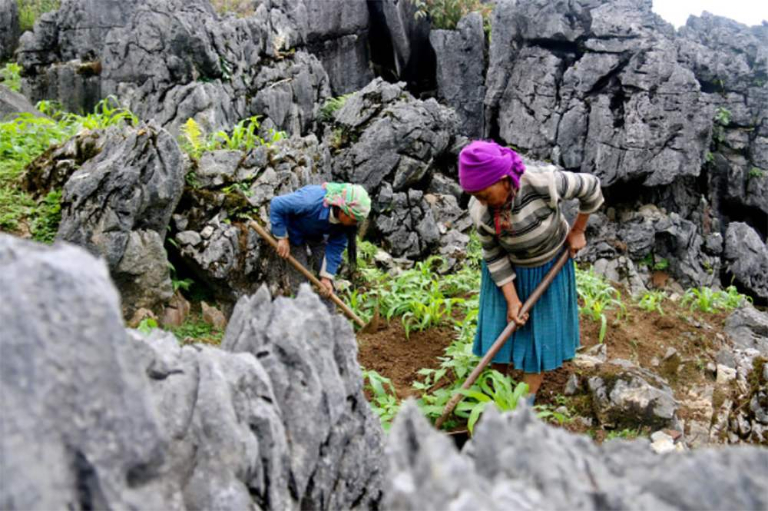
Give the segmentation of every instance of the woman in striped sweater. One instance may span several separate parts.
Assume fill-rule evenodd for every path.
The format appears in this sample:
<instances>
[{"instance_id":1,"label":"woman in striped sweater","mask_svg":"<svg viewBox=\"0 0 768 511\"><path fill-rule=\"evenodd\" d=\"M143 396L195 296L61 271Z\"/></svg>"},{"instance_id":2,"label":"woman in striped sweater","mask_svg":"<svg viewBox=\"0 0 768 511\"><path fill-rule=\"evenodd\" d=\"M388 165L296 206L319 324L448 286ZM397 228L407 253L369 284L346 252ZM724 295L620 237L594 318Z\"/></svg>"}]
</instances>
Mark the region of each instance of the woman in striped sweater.
<instances>
[{"instance_id":1,"label":"woman in striped sweater","mask_svg":"<svg viewBox=\"0 0 768 511\"><path fill-rule=\"evenodd\" d=\"M475 336L474 353L481 357L511 320L520 326L492 361L496 364L510 364L524 372L523 380L529 387L529 404L533 404L545 372L559 368L565 361L573 358L579 343L578 309L573 260L569 260L528 316L519 314L522 304L542 280L566 244L573 255L586 246L585 231L588 217L602 205L603 199L599 179L592 175L553 170L527 171L517 153L492 142L475 141L462 150L459 159L459 174L462 188L473 196L469 205L471 216L482 244L483 260L478 328ZM580 203L579 215L571 228L561 212L561 200L578 199Z\"/></svg>"}]
</instances>

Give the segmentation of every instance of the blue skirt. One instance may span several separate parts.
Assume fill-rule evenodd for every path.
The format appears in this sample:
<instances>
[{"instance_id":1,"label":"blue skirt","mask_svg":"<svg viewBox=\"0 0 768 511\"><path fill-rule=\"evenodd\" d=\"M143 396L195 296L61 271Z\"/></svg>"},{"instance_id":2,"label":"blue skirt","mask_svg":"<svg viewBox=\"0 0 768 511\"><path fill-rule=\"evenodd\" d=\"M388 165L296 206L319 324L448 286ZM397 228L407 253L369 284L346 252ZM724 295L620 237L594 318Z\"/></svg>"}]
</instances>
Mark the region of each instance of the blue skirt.
<instances>
[{"instance_id":1,"label":"blue skirt","mask_svg":"<svg viewBox=\"0 0 768 511\"><path fill-rule=\"evenodd\" d=\"M579 344L579 322L574 263L571 258L561 270L547 290L533 307L525 325L514 333L493 359L494 363L512 363L515 369L520 369L527 373L536 373L553 370L562 366L563 362L574 358ZM473 349L475 355L483 357L507 325L507 302L502 292L495 284L485 264L483 262L479 307L478 324ZM557 260L559 255L541 266L532 268L516 267L515 287L520 300L524 303Z\"/></svg>"}]
</instances>

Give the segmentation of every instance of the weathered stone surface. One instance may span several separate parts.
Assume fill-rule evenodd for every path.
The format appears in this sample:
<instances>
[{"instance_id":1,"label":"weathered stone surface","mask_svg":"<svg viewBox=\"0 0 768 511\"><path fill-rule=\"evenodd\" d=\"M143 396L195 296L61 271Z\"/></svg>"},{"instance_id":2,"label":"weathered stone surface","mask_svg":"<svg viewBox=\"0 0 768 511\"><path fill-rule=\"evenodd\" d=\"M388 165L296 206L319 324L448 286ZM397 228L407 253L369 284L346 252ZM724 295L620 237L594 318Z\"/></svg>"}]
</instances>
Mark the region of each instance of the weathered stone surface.
<instances>
[{"instance_id":1,"label":"weathered stone surface","mask_svg":"<svg viewBox=\"0 0 768 511\"><path fill-rule=\"evenodd\" d=\"M0 340L0 371L2 398L0 457L3 483L0 487L0 507L11 509L151 508L156 509L175 509L172 501L157 482L167 445L150 398L148 383L138 369L138 360L122 326L119 297L110 282L106 265L79 248L63 243L49 248L0 233L0 320L4 328Z\"/></svg>"},{"instance_id":2,"label":"weathered stone surface","mask_svg":"<svg viewBox=\"0 0 768 511\"><path fill-rule=\"evenodd\" d=\"M671 28L651 12L650 2L585 2L567 4L538 1L520 3L509 0L498 3L494 16L486 99L486 134L497 128L500 138L541 158L553 158L565 167L598 175L605 186L619 181L642 180L649 186L671 183L677 176L698 175L709 143L712 109L701 107L699 87L693 73L677 62Z\"/></svg>"},{"instance_id":3,"label":"weathered stone surface","mask_svg":"<svg viewBox=\"0 0 768 511\"><path fill-rule=\"evenodd\" d=\"M430 168L436 160L447 155L452 147L457 129L457 119L454 112L433 100L417 101L404 90L403 84L389 84L377 78L362 90L352 95L334 115L334 129L341 130L342 140L333 159L333 175L335 179L362 184L372 196L377 194L383 182L390 182L394 192L405 191L422 183L426 184Z\"/></svg>"},{"instance_id":4,"label":"weathered stone surface","mask_svg":"<svg viewBox=\"0 0 768 511\"><path fill-rule=\"evenodd\" d=\"M382 237L385 249L396 257L417 258L428 253L439 242L440 234L429 204L424 198L423 193L417 190L411 190L407 192L393 193L388 183L384 183L379 194L374 203L374 210L377 214L375 222L375 227Z\"/></svg>"},{"instance_id":5,"label":"weathered stone surface","mask_svg":"<svg viewBox=\"0 0 768 511\"><path fill-rule=\"evenodd\" d=\"M223 344L230 352L209 346L180 346L172 334L156 330L147 335L124 329L120 315L120 302L105 264L79 248L64 243L48 247L0 234L0 313L5 333L0 338L3 412L0 416L0 466L4 475L0 503L7 509L300 509L377 509L386 462L382 455L382 428L364 399L353 331L345 320L330 315L308 288L301 290L297 301L283 299L273 302L265 288L252 298L244 298L236 309Z\"/></svg>"},{"instance_id":6,"label":"weathered stone surface","mask_svg":"<svg viewBox=\"0 0 768 511\"><path fill-rule=\"evenodd\" d=\"M11 60L19 39L20 31L18 5L15 0L0 0L0 61Z\"/></svg>"},{"instance_id":7,"label":"weathered stone surface","mask_svg":"<svg viewBox=\"0 0 768 511\"><path fill-rule=\"evenodd\" d=\"M8 120L14 118L19 114L31 114L38 117L43 117L43 114L36 109L24 96L11 90L0 83L0 121Z\"/></svg>"},{"instance_id":8,"label":"weathered stone surface","mask_svg":"<svg viewBox=\"0 0 768 511\"><path fill-rule=\"evenodd\" d=\"M502 416L491 406L478 424L475 433L460 455L445 438L429 427L414 405L407 405L395 421L388 439L390 475L384 503L386 508L411 510L430 509L599 509L605 507L624 509L682 509L759 508L767 504L768 453L758 448L703 450L660 456L651 451L648 440L614 441L597 446L588 437L574 435L536 420L527 408Z\"/></svg>"},{"instance_id":9,"label":"weathered stone surface","mask_svg":"<svg viewBox=\"0 0 768 511\"><path fill-rule=\"evenodd\" d=\"M307 15L302 2L264 2L259 5L254 15L246 18L227 17L221 20L206 0L108 1L107 5L89 0L66 2L59 11L44 16L34 32L23 37L19 57L30 78L24 80L24 90L33 99L58 99L70 110L89 109L101 98L113 94L143 119L153 119L174 132L189 118L193 118L208 131L233 126L238 120L254 115L273 115L277 128L305 134L313 127L316 104L330 94L327 75L316 57L296 48L303 40L302 30L284 11L300 5L298 12Z\"/></svg>"},{"instance_id":10,"label":"weathered stone surface","mask_svg":"<svg viewBox=\"0 0 768 511\"><path fill-rule=\"evenodd\" d=\"M196 165L188 180L193 184L185 189L182 199L174 215L174 237L185 266L202 282L211 287L220 301L233 305L241 295L254 293L262 283L267 283L272 293L277 294L290 288L286 264L274 255L274 251L261 241L257 233L246 227L244 219L257 218L265 227L269 225L268 209L270 200L276 196L292 192L307 184L320 184L331 179L328 174L330 158L327 148L321 145L313 134L304 138L294 137L277 142L269 147L260 146L246 153L235 151L219 151L205 154Z\"/></svg>"},{"instance_id":11,"label":"weathered stone surface","mask_svg":"<svg viewBox=\"0 0 768 511\"><path fill-rule=\"evenodd\" d=\"M169 300L173 292L163 244L171 216L181 196L184 180L184 171L181 152L170 134L152 123L137 127L111 128L102 134L105 140L94 143L101 149L76 169L64 185L62 197L62 218L57 237L84 247L93 253L104 257L123 295L127 316L137 307L155 308Z\"/></svg>"},{"instance_id":12,"label":"weathered stone surface","mask_svg":"<svg viewBox=\"0 0 768 511\"><path fill-rule=\"evenodd\" d=\"M269 376L275 397L274 404L283 419L288 447L286 459L294 492L300 496L303 504L314 509L363 508L375 506L381 497L379 490L385 467L381 451L381 426L366 403L362 390L362 377L356 359L356 344L351 326L345 319L330 314L315 294L304 284L296 300L279 299L272 304L265 288L251 298L242 298L234 310L222 347L235 353L245 352L254 355Z\"/></svg>"},{"instance_id":13,"label":"weathered stone surface","mask_svg":"<svg viewBox=\"0 0 768 511\"><path fill-rule=\"evenodd\" d=\"M587 381L595 413L602 424L611 427L646 425L656 428L675 426L677 421L676 412L679 406L671 390L664 380L652 373L627 362L613 361L601 367L601 375L590 377Z\"/></svg>"},{"instance_id":14,"label":"weathered stone surface","mask_svg":"<svg viewBox=\"0 0 768 511\"><path fill-rule=\"evenodd\" d=\"M725 332L728 336L735 347L743 349L756 349L764 356L768 357L768 314L760 311L750 306L745 306L736 310L727 318L725 326Z\"/></svg>"},{"instance_id":15,"label":"weathered stone surface","mask_svg":"<svg viewBox=\"0 0 768 511\"><path fill-rule=\"evenodd\" d=\"M768 247L755 230L745 223L733 222L728 227L725 239L725 250L724 255L727 270L735 277L736 282L755 295L765 300L768 299Z\"/></svg>"},{"instance_id":16,"label":"weathered stone surface","mask_svg":"<svg viewBox=\"0 0 768 511\"><path fill-rule=\"evenodd\" d=\"M459 22L455 30L434 30L430 32L430 42L436 54L438 97L457 112L459 120L459 132L471 138L480 138L484 135L483 115L485 60L484 53L485 39L482 16L475 12L467 15Z\"/></svg>"}]
</instances>

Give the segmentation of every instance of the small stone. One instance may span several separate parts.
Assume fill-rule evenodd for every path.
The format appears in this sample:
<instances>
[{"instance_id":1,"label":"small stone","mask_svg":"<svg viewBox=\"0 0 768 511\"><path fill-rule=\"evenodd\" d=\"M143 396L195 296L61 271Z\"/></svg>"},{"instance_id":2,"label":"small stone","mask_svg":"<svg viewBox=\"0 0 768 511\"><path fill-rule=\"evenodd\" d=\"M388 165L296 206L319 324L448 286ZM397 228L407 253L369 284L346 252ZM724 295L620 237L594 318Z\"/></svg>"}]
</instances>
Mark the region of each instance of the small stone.
<instances>
[{"instance_id":1,"label":"small stone","mask_svg":"<svg viewBox=\"0 0 768 511\"><path fill-rule=\"evenodd\" d=\"M658 454L663 454L677 450L675 448L674 441L667 435L663 433L653 441L651 445L652 450Z\"/></svg>"},{"instance_id":2,"label":"small stone","mask_svg":"<svg viewBox=\"0 0 768 511\"><path fill-rule=\"evenodd\" d=\"M201 231L200 235L205 239L209 239L213 233L214 231L214 227L210 225L208 225Z\"/></svg>"},{"instance_id":3,"label":"small stone","mask_svg":"<svg viewBox=\"0 0 768 511\"><path fill-rule=\"evenodd\" d=\"M137 328L140 324L140 323L146 319L152 319L157 321L157 317L151 310L144 308L138 308L135 312L131 318L127 323L130 328Z\"/></svg>"},{"instance_id":4,"label":"small stone","mask_svg":"<svg viewBox=\"0 0 768 511\"><path fill-rule=\"evenodd\" d=\"M203 301L201 304L203 321L208 324L219 330L225 330L227 323L227 319L221 311Z\"/></svg>"},{"instance_id":5,"label":"small stone","mask_svg":"<svg viewBox=\"0 0 768 511\"><path fill-rule=\"evenodd\" d=\"M717 367L715 363L711 361L710 360L707 364L705 369L708 376L715 377L717 371Z\"/></svg>"},{"instance_id":6,"label":"small stone","mask_svg":"<svg viewBox=\"0 0 768 511\"><path fill-rule=\"evenodd\" d=\"M184 245L197 246L202 240L201 235L194 231L184 231L176 234L176 240L179 244Z\"/></svg>"},{"instance_id":7,"label":"small stone","mask_svg":"<svg viewBox=\"0 0 768 511\"><path fill-rule=\"evenodd\" d=\"M564 392L565 396L571 396L577 394L581 387L581 383L579 377L575 374L571 374L566 384Z\"/></svg>"},{"instance_id":8,"label":"small stone","mask_svg":"<svg viewBox=\"0 0 768 511\"><path fill-rule=\"evenodd\" d=\"M723 365L717 364L717 380L718 385L726 385L732 381L735 381L737 373L735 369Z\"/></svg>"}]
</instances>

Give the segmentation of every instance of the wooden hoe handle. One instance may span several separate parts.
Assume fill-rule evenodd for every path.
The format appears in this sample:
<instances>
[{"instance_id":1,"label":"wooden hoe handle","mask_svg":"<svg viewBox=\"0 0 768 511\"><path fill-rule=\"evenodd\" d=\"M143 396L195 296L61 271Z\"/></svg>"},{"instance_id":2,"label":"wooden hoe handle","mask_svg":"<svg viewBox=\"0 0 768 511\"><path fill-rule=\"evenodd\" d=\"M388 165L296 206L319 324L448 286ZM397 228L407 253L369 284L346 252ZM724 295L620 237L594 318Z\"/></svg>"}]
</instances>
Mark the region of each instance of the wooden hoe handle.
<instances>
[{"instance_id":1,"label":"wooden hoe handle","mask_svg":"<svg viewBox=\"0 0 768 511\"><path fill-rule=\"evenodd\" d=\"M514 322L510 322L498 337L492 346L469 376L462 386L463 390L469 389L492 360L497 353L516 329L518 325ZM543 294L570 257L570 251L567 243L564 252L545 276L543 280L536 288L523 305L518 315L522 316L529 312L533 306ZM445 406L442 415L437 419L435 426L439 429L464 396L458 391L448 402Z\"/></svg>"},{"instance_id":2,"label":"wooden hoe handle","mask_svg":"<svg viewBox=\"0 0 768 511\"><path fill-rule=\"evenodd\" d=\"M325 289L319 279L309 271L290 254L287 259L289 263L307 278L313 285L319 289ZM330 299L352 320L361 327L365 327L366 323L358 316L335 294L331 294ZM253 220L249 220L248 225L253 229L277 251L278 243L271 234L264 229L260 224Z\"/></svg>"}]
</instances>

